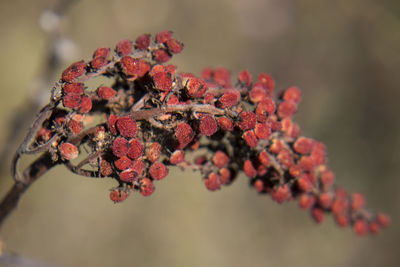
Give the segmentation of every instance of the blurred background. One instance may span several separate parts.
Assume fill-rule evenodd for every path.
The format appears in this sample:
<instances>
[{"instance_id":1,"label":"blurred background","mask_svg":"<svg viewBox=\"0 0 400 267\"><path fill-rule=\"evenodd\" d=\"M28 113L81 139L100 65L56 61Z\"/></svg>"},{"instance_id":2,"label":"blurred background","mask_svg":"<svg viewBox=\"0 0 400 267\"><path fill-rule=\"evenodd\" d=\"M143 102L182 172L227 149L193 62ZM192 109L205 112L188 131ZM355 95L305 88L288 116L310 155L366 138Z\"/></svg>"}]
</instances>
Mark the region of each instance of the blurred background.
<instances>
[{"instance_id":1,"label":"blurred background","mask_svg":"<svg viewBox=\"0 0 400 267\"><path fill-rule=\"evenodd\" d=\"M39 107L48 100L50 88L64 68L74 61L90 58L95 48L102 46L114 47L117 41L128 38L135 40L138 35L168 29L175 32L175 36L186 44L183 53L174 57L173 63L179 66L178 70L197 73L208 66L229 68L235 77L241 69L247 69L255 76L264 71L275 76L278 90L297 84L302 90L303 98L296 119L302 127L302 134L321 140L328 146L329 165L336 174L338 183L349 190L365 193L370 210L383 210L392 216L393 225L378 236L359 238L349 229L338 229L329 215L323 225L316 225L307 213L299 209L296 202L280 205L248 188L248 180L243 174L231 185L218 192L211 192L205 189L199 174L172 170L166 179L156 184L156 193L147 198L135 194L116 206L108 199L109 189L116 184L109 179L91 180L71 174L62 166L56 167L34 184L23 197L18 208L7 220L0 232L7 250L42 263L58 266L195 266L400 266L399 242L400 234L400 118L400 2L396 0L349 0L327 1L301 0L204 0L198 1L176 0L114 0L77 0L70 3L53 0L2 0L0 14L1 57L0 66L0 145L1 156L0 193L2 197L12 184L9 168L11 156L21 141ZM49 9L62 13L62 17L52 16Z\"/></svg>"}]
</instances>

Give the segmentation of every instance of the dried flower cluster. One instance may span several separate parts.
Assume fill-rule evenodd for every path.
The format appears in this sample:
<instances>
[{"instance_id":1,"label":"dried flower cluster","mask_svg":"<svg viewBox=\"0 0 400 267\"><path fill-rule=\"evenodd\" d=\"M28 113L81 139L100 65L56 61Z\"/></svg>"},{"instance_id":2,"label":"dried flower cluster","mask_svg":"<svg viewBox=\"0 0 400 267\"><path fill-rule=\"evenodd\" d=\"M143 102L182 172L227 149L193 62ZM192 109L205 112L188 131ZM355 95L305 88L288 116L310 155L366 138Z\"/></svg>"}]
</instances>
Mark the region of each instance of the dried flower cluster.
<instances>
[{"instance_id":1,"label":"dried flower cluster","mask_svg":"<svg viewBox=\"0 0 400 267\"><path fill-rule=\"evenodd\" d=\"M198 171L202 174L206 188L213 192L232 182L242 170L247 175L250 183L259 193L268 194L279 204L297 198L300 208L309 210L316 223L322 222L326 213L332 213L338 225L342 227L351 226L357 234L378 233L380 228L390 225L390 218L382 213L372 214L364 209L364 196L359 193L350 194L335 184L335 176L327 166L326 147L320 142L300 135L300 126L292 120L301 98L301 91L296 87L287 88L276 100L274 96L275 82L269 74L261 73L255 80L247 70L242 70L233 82L231 74L226 68L206 69L198 77L190 73L178 71L175 65L164 65L173 55L181 52L183 44L174 38L170 31L161 31L153 38L147 34L139 36L135 42L124 40L118 43L113 51L107 48L98 48L90 61L75 62L63 72L59 83L54 87L49 105L44 108L28 147L19 153L40 152L50 153L52 161L63 164L74 173L89 177L112 177L119 185L111 190L110 197L113 202L121 202L136 190L146 197L154 192L156 181L167 178L170 166ZM86 82L102 77L101 84L94 86Z\"/></svg>"}]
</instances>

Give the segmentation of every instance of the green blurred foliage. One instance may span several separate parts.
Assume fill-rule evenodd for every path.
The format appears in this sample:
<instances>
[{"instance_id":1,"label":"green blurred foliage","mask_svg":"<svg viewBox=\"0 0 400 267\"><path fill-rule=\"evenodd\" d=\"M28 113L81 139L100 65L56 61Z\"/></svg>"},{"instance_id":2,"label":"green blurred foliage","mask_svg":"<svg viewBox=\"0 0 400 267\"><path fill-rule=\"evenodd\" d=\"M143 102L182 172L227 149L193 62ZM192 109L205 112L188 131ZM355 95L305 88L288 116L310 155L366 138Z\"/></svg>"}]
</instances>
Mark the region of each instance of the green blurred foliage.
<instances>
[{"instance_id":1,"label":"green blurred foliage","mask_svg":"<svg viewBox=\"0 0 400 267\"><path fill-rule=\"evenodd\" d=\"M9 217L0 234L10 251L51 264L66 266L245 266L400 266L400 257L398 251L400 208L399 180L400 168L400 89L400 1L353 0L323 1L300 0L174 1L82 0L75 3L67 13L63 26L65 36L74 40L80 49L80 56L73 60L88 59L96 48L102 46L113 47L117 41L167 29L173 30L176 36L185 43L185 50L173 60L179 70L198 73L206 66L226 66L236 75L243 68L256 75L261 72L269 72L276 78L278 90L294 84L302 88L303 98L296 120L301 124L303 134L323 141L328 146L330 166L336 173L338 182L349 190L366 193L368 206L374 210L383 210L392 215L393 226L376 237L358 238L348 229L338 229L329 216L323 225L315 225L308 214L298 209L295 202L281 205L275 204L267 197L258 195L248 187L246 177L242 175L234 184L215 193L206 190L198 174L175 170L164 180L156 184L156 193L147 199L136 194L117 206L108 200L108 191L115 183L106 179L99 181L77 177L60 166L50 171L25 194L18 209ZM55 5L55 1L48 0L32 1L3 1L0 13L0 28L2 59L0 63L0 147L7 145L11 119L20 109L29 108L26 103L38 93L30 88L45 65L48 39L39 27L38 19L42 11ZM12 182L7 168L1 172L0 193L4 194ZM22 131L11 134L20 142L24 136ZM31 119L25 119L23 129L28 128Z\"/></svg>"}]
</instances>

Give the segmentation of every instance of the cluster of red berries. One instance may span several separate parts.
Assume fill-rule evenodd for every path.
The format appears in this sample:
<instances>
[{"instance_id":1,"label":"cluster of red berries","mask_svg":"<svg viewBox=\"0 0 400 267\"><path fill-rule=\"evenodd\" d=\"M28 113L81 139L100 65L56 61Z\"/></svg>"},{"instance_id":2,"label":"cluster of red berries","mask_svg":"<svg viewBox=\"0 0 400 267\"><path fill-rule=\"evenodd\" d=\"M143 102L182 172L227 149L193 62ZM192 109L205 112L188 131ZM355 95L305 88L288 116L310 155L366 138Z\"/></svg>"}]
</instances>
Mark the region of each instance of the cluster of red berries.
<instances>
[{"instance_id":1,"label":"cluster of red berries","mask_svg":"<svg viewBox=\"0 0 400 267\"><path fill-rule=\"evenodd\" d=\"M268 193L278 204L296 198L301 208L309 210L317 223L323 222L325 213L332 212L339 227L352 226L355 232L360 235L379 232L380 228L390 225L390 218L382 213L372 214L364 209L365 198L360 193L349 194L335 184L335 176L327 166L326 147L320 142L300 135L300 126L292 120L302 96L298 87L289 87L274 100L275 82L269 74L262 73L255 80L247 70L239 72L236 83L232 81L230 72L226 68L205 69L199 77L187 72L179 72L174 65L164 65L174 54L182 52L183 44L176 40L169 31L162 31L153 38L147 34L138 37L135 42L124 40L118 43L113 53L107 48L100 48L95 51L92 60L87 62L81 61L74 63L63 72L59 86L54 89L52 100L54 104L53 113L44 123L37 136L37 145L52 141L51 153L54 159L61 161L72 171L78 174L91 177L111 177L119 183L118 187L112 189L110 195L111 201L120 202L126 199L131 192L138 191L146 197L154 192L154 181L164 179L168 174L168 167L175 165L183 169L192 169L203 174L205 187L213 192L232 182L242 170L249 178L251 185L260 193ZM107 86L102 84L94 88L86 87L85 82L100 75L112 82ZM194 154L192 163L185 157L188 153Z\"/></svg>"}]
</instances>

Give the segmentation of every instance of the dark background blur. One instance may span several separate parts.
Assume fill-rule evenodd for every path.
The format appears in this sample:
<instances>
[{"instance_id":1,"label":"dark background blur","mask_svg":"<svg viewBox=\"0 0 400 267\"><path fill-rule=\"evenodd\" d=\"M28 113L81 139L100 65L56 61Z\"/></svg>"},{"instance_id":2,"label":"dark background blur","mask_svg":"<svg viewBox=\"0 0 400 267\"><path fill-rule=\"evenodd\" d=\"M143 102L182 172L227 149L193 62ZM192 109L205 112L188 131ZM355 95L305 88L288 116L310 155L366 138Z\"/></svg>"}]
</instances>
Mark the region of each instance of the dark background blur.
<instances>
[{"instance_id":1,"label":"dark background blur","mask_svg":"<svg viewBox=\"0 0 400 267\"><path fill-rule=\"evenodd\" d=\"M294 84L302 88L303 98L296 119L301 125L303 134L324 141L328 148L329 165L335 172L339 183L350 191L358 191L367 195L367 204L373 210L382 210L392 215L393 225L378 236L359 238L349 229L338 229L329 215L323 225L316 225L307 213L300 210L295 202L279 205L250 189L244 174L231 185L215 193L206 190L198 174L173 170L165 180L157 183L155 194L147 198L134 194L123 203L115 205L108 199L109 189L116 184L109 180L96 181L73 175L60 166L52 170L30 188L23 197L19 207L7 220L0 233L7 250L45 263L64 266L335 266L400 266L399 242L400 198L400 104L400 1L351 0L324 1L306 0L226 0L176 1L77 0L67 11L61 25L62 36L74 41L65 49L71 52L55 73L77 60L90 58L95 48L102 46L113 47L117 41L127 38L134 39L142 33L154 33L166 29L173 30L177 38L185 43L185 50L173 60L180 70L198 73L206 66L227 66L235 77L241 69L247 69L255 76L262 72L271 73L276 79L278 91ZM44 72L50 39L38 23L43 10L55 7L55 1L2 0L0 15L1 56L0 67L0 149L11 145L14 152L38 108L29 103L47 100L50 86L38 89L37 77ZM0 192L3 196L12 183L8 165L10 158L3 158L0 180ZM18 120L20 128L9 137L15 115L26 114ZM58 77L47 78L52 84Z\"/></svg>"}]
</instances>

